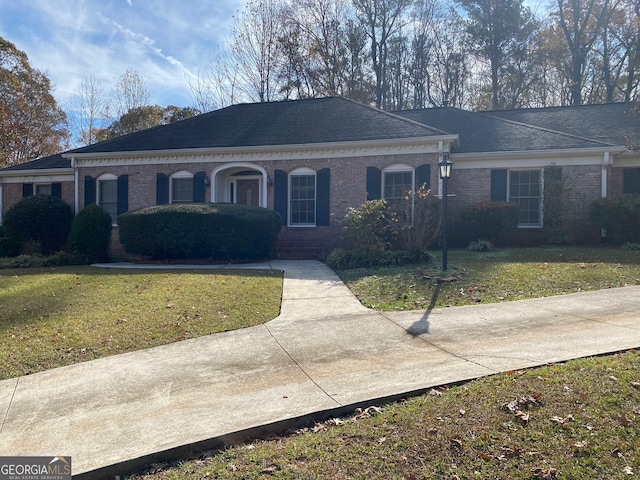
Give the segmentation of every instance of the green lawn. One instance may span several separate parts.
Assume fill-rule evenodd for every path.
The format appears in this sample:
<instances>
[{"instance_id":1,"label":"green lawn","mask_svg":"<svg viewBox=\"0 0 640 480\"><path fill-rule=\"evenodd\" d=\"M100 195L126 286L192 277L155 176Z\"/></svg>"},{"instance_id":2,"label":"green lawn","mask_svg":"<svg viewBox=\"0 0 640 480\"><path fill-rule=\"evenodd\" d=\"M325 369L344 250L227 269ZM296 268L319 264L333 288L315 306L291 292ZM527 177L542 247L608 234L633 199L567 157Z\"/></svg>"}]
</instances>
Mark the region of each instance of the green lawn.
<instances>
[{"instance_id":1,"label":"green lawn","mask_svg":"<svg viewBox=\"0 0 640 480\"><path fill-rule=\"evenodd\" d=\"M465 250L453 250L449 252L449 270L445 276L441 271L441 257L437 253L431 265L339 271L339 275L365 306L382 310L405 310L435 308L482 303L490 303L548 296L640 284L640 251L609 248L577 248L573 247L555 248L540 248L504 249L493 252L472 252ZM443 277L450 277L447 282L437 281Z\"/></svg>"},{"instance_id":2,"label":"green lawn","mask_svg":"<svg viewBox=\"0 0 640 480\"><path fill-rule=\"evenodd\" d=\"M363 479L631 479L640 472L640 352L631 352L580 360L491 376L461 385L441 388L405 401L357 412L352 416L315 425L271 439L199 454L195 459L171 465L154 465L151 471L131 478L152 480L220 478ZM278 315L282 280L280 272L236 270L214 271L118 271L78 267L0 270L0 376L6 378L117 353L261 323ZM481 253L454 250L450 252L450 271L443 276L437 256L432 265L395 268L344 271L338 273L367 306L384 309L417 309L484 302L494 302L640 284L640 252L619 249L533 248ZM442 276L454 281L438 282Z\"/></svg>"},{"instance_id":3,"label":"green lawn","mask_svg":"<svg viewBox=\"0 0 640 480\"><path fill-rule=\"evenodd\" d=\"M242 328L266 322L279 314L283 275L277 271L235 270L194 270L190 271L118 270L83 267L58 267L52 268L0 270L0 378L15 377L83 361L164 344L199 336Z\"/></svg>"},{"instance_id":4,"label":"green lawn","mask_svg":"<svg viewBox=\"0 0 640 480\"><path fill-rule=\"evenodd\" d=\"M346 418L339 418L268 439L200 454L197 459L155 466L149 471L130 478L137 480L196 479L212 478L221 479L517 479L633 479L640 471L640 352L632 352L579 360L532 369L495 375L460 385L441 388L427 394L385 406L372 407ZM640 252L617 249L571 248L535 248L527 249L507 249L485 253L456 250L450 252L450 271L443 276L437 256L433 265L341 271L340 275L366 306L382 309L418 309L485 302L497 302L640 284ZM442 277L455 277L455 281L437 282Z\"/></svg>"},{"instance_id":5,"label":"green lawn","mask_svg":"<svg viewBox=\"0 0 640 480\"><path fill-rule=\"evenodd\" d=\"M640 472L640 354L636 351L496 375L453 387L434 390L427 394L389 405L365 409L350 417L336 419L266 440L203 453L198 458L171 465L155 465L151 471L130 478L137 480L220 479L487 479L521 480L540 479L571 479L575 480L635 478Z\"/></svg>"}]
</instances>

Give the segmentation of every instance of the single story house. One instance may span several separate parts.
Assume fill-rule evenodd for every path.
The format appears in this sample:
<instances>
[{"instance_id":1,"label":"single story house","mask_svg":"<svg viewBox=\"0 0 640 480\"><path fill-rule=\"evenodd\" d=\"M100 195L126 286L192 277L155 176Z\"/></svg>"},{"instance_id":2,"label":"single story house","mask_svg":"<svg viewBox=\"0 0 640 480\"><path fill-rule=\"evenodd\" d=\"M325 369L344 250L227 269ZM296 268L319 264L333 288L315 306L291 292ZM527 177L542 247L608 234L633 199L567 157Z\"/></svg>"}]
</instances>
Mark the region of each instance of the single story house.
<instances>
[{"instance_id":1,"label":"single story house","mask_svg":"<svg viewBox=\"0 0 640 480\"><path fill-rule=\"evenodd\" d=\"M512 201L520 206L520 240L540 238L544 229L544 170L552 166L559 168L566 187L566 213L576 240L596 241L601 233L589 220L589 206L596 198L640 192L640 103L631 103L489 112L473 112L447 107L388 113L338 96L328 98L235 105L171 124L161 126L0 170L0 215L26 195L48 193L59 196L77 211L95 202L110 212L114 221L114 245L117 249L117 215L155 204L190 202L231 202L271 208L281 213L284 225L277 248L278 258L312 257L335 246L340 234L339 222L348 207L357 207L367 199L384 198L390 201L425 183L436 196L441 190L437 164L446 151L455 163L449 185L451 219L462 207L487 200Z\"/></svg>"}]
</instances>

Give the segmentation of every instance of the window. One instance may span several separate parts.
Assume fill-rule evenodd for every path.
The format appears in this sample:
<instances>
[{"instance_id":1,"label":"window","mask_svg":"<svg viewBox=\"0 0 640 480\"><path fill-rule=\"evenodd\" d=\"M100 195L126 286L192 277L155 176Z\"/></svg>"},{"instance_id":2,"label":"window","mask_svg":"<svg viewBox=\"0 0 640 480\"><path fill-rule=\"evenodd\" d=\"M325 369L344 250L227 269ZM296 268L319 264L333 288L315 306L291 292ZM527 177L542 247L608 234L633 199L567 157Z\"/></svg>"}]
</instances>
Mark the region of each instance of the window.
<instances>
[{"instance_id":1,"label":"window","mask_svg":"<svg viewBox=\"0 0 640 480\"><path fill-rule=\"evenodd\" d=\"M52 195L52 184L36 184L35 187L35 193L37 194L41 194Z\"/></svg>"},{"instance_id":2,"label":"window","mask_svg":"<svg viewBox=\"0 0 640 480\"><path fill-rule=\"evenodd\" d=\"M170 203L193 203L194 199L193 186L194 186L193 175L188 172L177 172L171 176L171 182L170 195L171 193Z\"/></svg>"},{"instance_id":3,"label":"window","mask_svg":"<svg viewBox=\"0 0 640 480\"><path fill-rule=\"evenodd\" d=\"M632 168L623 168L623 194L640 194L640 168L636 167Z\"/></svg>"},{"instance_id":4,"label":"window","mask_svg":"<svg viewBox=\"0 0 640 480\"><path fill-rule=\"evenodd\" d=\"M112 224L116 225L118 213L118 192L117 177L106 173L97 179L97 204L110 214L112 220Z\"/></svg>"},{"instance_id":5,"label":"window","mask_svg":"<svg viewBox=\"0 0 640 480\"><path fill-rule=\"evenodd\" d=\"M541 170L509 170L508 195L508 201L518 206L519 212L518 227L542 227L542 221Z\"/></svg>"},{"instance_id":6,"label":"window","mask_svg":"<svg viewBox=\"0 0 640 480\"><path fill-rule=\"evenodd\" d=\"M290 225L305 226L316 226L316 175L314 171L310 169L296 169L290 176Z\"/></svg>"},{"instance_id":7,"label":"window","mask_svg":"<svg viewBox=\"0 0 640 480\"><path fill-rule=\"evenodd\" d=\"M413 190L413 176L412 171L397 172L391 171L389 172L384 172L384 186L383 197L387 202L389 206L399 212L403 211L407 194Z\"/></svg>"}]
</instances>

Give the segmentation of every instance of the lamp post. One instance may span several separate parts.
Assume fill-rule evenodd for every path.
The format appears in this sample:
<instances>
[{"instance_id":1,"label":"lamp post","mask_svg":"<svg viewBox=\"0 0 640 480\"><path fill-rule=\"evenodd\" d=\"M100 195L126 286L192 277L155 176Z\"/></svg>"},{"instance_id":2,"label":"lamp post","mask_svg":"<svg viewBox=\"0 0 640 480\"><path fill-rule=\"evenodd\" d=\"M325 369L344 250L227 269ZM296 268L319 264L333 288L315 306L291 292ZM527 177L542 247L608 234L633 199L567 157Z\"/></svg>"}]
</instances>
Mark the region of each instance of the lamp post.
<instances>
[{"instance_id":1,"label":"lamp post","mask_svg":"<svg viewBox=\"0 0 640 480\"><path fill-rule=\"evenodd\" d=\"M453 161L449 160L449 152L444 152L439 163L439 170L442 181L442 272L447 271L448 266L447 251L447 206L448 194L447 189L448 185L448 181L451 175Z\"/></svg>"}]
</instances>

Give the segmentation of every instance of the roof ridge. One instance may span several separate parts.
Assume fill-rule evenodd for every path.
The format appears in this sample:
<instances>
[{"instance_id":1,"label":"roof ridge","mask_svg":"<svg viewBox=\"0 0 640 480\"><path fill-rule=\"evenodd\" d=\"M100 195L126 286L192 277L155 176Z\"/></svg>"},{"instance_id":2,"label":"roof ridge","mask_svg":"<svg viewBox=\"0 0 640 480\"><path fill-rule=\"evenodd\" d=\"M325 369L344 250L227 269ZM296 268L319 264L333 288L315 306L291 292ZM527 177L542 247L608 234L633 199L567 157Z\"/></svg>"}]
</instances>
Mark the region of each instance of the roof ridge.
<instances>
[{"instance_id":1,"label":"roof ridge","mask_svg":"<svg viewBox=\"0 0 640 480\"><path fill-rule=\"evenodd\" d=\"M502 112L516 112L539 111L560 110L564 110L586 108L594 108L610 106L635 105L640 105L640 101L634 101L630 101L585 104L579 105L556 105L545 107L524 107L501 110L496 109L479 111L475 113L481 113L490 114L494 113L498 114Z\"/></svg>"},{"instance_id":2,"label":"roof ridge","mask_svg":"<svg viewBox=\"0 0 640 480\"><path fill-rule=\"evenodd\" d=\"M577 139L594 143L604 146L616 146L613 144L604 142L588 137L573 134L535 125L517 121L500 117L501 116L493 115L487 112L468 112L508 123L532 129L546 132L560 135L565 137Z\"/></svg>"}]
</instances>

